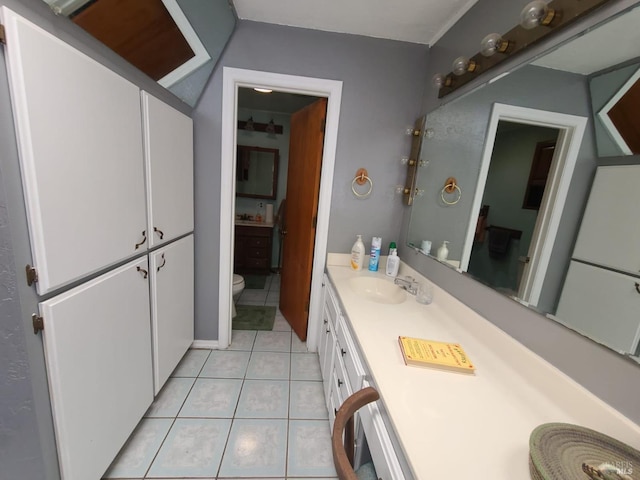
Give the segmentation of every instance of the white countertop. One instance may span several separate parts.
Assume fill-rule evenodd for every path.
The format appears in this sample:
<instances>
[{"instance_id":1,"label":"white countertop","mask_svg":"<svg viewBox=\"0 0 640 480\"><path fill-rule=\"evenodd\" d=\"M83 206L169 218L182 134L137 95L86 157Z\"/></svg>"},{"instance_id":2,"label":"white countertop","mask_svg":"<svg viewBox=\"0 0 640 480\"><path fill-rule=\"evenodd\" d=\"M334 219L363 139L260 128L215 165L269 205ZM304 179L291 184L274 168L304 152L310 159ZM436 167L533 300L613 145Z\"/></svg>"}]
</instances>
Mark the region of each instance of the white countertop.
<instances>
[{"instance_id":1,"label":"white countertop","mask_svg":"<svg viewBox=\"0 0 640 480\"><path fill-rule=\"evenodd\" d=\"M350 279L359 276L375 276L385 278L382 261L380 272L354 272L347 265L349 255L330 254L326 269L335 287L375 386L379 392L406 459L417 479L438 478L510 480L530 478L528 466L529 437L532 430L544 422L563 422L581 425L605 433L640 450L640 427L606 404L550 364L440 288L434 285L434 302L429 305L418 304L410 293L404 303L393 305L374 303L356 294L349 285ZM461 344L476 368L475 376L404 365L398 344L400 335ZM424 280L417 272L402 263L399 276L408 275Z\"/></svg>"}]
</instances>

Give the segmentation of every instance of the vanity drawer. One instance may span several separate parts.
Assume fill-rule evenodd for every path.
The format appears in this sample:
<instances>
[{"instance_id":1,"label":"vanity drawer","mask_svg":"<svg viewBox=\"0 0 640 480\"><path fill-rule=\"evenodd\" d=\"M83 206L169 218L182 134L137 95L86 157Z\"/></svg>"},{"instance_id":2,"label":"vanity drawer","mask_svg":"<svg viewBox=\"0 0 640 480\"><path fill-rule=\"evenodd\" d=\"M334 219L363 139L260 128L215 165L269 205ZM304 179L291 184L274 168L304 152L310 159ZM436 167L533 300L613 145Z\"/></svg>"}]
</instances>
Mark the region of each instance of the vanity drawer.
<instances>
[{"instance_id":1,"label":"vanity drawer","mask_svg":"<svg viewBox=\"0 0 640 480\"><path fill-rule=\"evenodd\" d=\"M271 242L270 241L270 237L248 237L248 241L247 242L249 247L255 247L267 249L265 248L268 247Z\"/></svg>"},{"instance_id":2,"label":"vanity drawer","mask_svg":"<svg viewBox=\"0 0 640 480\"><path fill-rule=\"evenodd\" d=\"M337 319L341 314L337 300L337 296L330 283L326 282L326 289L325 304L327 307L330 321L333 323L334 327L336 326Z\"/></svg>"},{"instance_id":3,"label":"vanity drawer","mask_svg":"<svg viewBox=\"0 0 640 480\"><path fill-rule=\"evenodd\" d=\"M339 349L336 349L334 356L334 383L333 387L339 391L341 401L343 401L351 395L354 391L348 377L343 360L341 358Z\"/></svg>"},{"instance_id":4,"label":"vanity drawer","mask_svg":"<svg viewBox=\"0 0 640 480\"><path fill-rule=\"evenodd\" d=\"M358 351L347 327L344 317L338 318L338 325L336 329L336 334L338 345L337 352L339 356L344 364L352 389L356 391L362 388L362 383L365 373L364 368L357 352Z\"/></svg>"},{"instance_id":5,"label":"vanity drawer","mask_svg":"<svg viewBox=\"0 0 640 480\"><path fill-rule=\"evenodd\" d=\"M266 248L251 247L246 249L245 253L246 253L247 257L251 258L260 259L264 259L266 260L268 256L268 252Z\"/></svg>"}]
</instances>

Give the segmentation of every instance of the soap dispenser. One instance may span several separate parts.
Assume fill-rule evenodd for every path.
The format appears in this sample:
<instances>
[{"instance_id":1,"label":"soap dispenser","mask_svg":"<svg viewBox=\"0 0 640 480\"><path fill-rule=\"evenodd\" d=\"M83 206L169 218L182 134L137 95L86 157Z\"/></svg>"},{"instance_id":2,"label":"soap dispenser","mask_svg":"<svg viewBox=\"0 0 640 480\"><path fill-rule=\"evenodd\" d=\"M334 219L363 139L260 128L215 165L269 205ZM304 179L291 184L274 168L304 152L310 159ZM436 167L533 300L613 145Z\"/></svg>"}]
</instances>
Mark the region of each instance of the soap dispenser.
<instances>
[{"instance_id":1,"label":"soap dispenser","mask_svg":"<svg viewBox=\"0 0 640 480\"><path fill-rule=\"evenodd\" d=\"M438 248L437 253L437 259L441 261L446 261L448 256L449 251L447 245L450 241L444 241L442 245Z\"/></svg>"}]
</instances>

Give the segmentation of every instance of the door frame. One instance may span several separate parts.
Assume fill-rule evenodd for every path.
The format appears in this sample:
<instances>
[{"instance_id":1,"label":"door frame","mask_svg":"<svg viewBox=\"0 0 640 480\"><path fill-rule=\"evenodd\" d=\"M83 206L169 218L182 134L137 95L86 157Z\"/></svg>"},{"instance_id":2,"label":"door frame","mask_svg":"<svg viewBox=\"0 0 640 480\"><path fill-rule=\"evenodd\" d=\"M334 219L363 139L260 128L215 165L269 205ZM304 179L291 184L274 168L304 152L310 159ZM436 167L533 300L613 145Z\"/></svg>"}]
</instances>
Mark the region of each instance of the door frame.
<instances>
[{"instance_id":1,"label":"door frame","mask_svg":"<svg viewBox=\"0 0 640 480\"><path fill-rule=\"evenodd\" d=\"M321 317L321 285L326 262L330 209L336 152L342 89L341 81L224 67L223 72L221 132L220 217L220 256L219 279L218 348L227 348L231 343L233 254L235 207L235 182L229 180L235 178L237 131L237 107L238 87L263 87L283 92L327 98L326 126L322 161L312 277L307 342L307 347L311 352L317 349L318 339L317 324Z\"/></svg>"},{"instance_id":2,"label":"door frame","mask_svg":"<svg viewBox=\"0 0 640 480\"><path fill-rule=\"evenodd\" d=\"M525 268L518 295L521 302L534 307L538 304L564 205L587 122L586 117L565 114L498 103L494 103L489 121L479 174L463 249L460 268L464 271L468 269L473 243L473 238L477 223L477 213L480 209L493 152L498 124L500 120L530 125L558 129L559 132L551 168L531 241L529 252L530 261Z\"/></svg>"}]
</instances>

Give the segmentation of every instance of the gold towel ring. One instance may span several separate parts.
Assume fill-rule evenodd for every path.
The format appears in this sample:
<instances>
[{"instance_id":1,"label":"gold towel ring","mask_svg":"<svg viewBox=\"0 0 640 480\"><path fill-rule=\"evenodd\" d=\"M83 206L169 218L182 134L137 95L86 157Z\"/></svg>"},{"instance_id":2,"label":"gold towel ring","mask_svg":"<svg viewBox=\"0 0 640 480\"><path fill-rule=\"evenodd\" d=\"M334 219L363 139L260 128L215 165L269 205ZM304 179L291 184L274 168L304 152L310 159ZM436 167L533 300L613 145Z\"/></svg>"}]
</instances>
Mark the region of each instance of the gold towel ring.
<instances>
[{"instance_id":1,"label":"gold towel ring","mask_svg":"<svg viewBox=\"0 0 640 480\"><path fill-rule=\"evenodd\" d=\"M373 186L373 182L369 176L367 170L363 168L359 168L352 182L352 191L356 197L365 198L371 194ZM359 185L365 185L368 181L369 187L367 191L363 193L359 193L356 189L356 183Z\"/></svg>"},{"instance_id":2,"label":"gold towel ring","mask_svg":"<svg viewBox=\"0 0 640 480\"><path fill-rule=\"evenodd\" d=\"M447 205L455 205L460 201L462 193L460 188L457 183L456 179L453 177L448 177L443 188L441 191L441 198L443 202ZM451 201L446 200L445 194L455 194L457 191L457 197L455 200Z\"/></svg>"}]
</instances>

